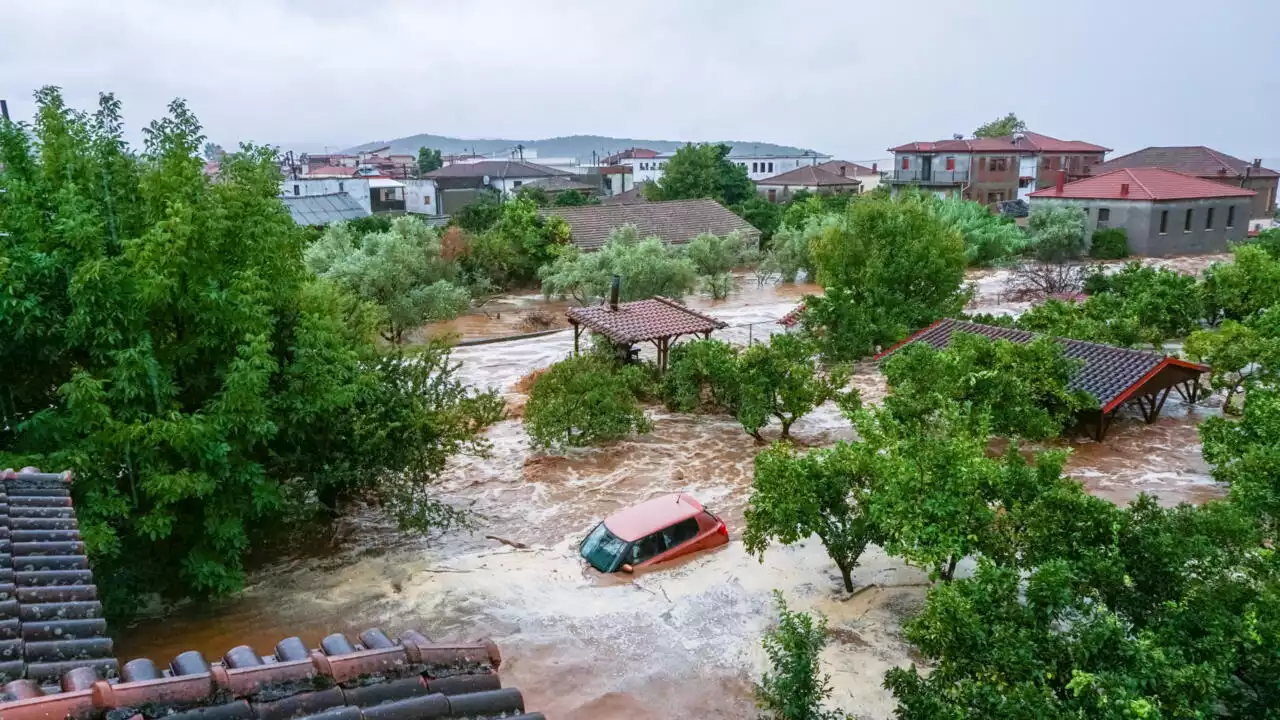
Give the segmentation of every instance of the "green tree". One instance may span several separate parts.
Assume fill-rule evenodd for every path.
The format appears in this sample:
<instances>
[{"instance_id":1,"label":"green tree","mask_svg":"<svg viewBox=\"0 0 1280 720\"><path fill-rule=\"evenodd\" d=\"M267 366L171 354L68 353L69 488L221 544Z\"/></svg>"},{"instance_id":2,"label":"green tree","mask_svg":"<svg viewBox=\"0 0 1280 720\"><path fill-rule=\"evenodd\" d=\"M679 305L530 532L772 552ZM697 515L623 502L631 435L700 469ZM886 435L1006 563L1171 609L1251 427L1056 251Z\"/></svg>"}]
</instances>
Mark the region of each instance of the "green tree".
<instances>
[{"instance_id":1,"label":"green tree","mask_svg":"<svg viewBox=\"0 0 1280 720\"><path fill-rule=\"evenodd\" d=\"M1280 261L1273 258L1265 248L1250 244L1242 244L1233 248L1234 261L1215 263L1205 270L1203 283L1201 287L1206 316L1213 324L1225 319L1242 321L1252 317L1265 309L1280 303Z\"/></svg>"},{"instance_id":2,"label":"green tree","mask_svg":"<svg viewBox=\"0 0 1280 720\"><path fill-rule=\"evenodd\" d=\"M922 198L908 197L900 199L866 199L853 203L841 219L821 225L808 246L818 280L828 290L824 297L805 297L804 327L818 338L828 360L847 361L867 356L878 346L887 346L939 318L960 313L968 296L961 288L965 266L963 243L959 233L942 225Z\"/></svg>"},{"instance_id":3,"label":"green tree","mask_svg":"<svg viewBox=\"0 0 1280 720\"><path fill-rule=\"evenodd\" d=\"M563 219L555 216L545 217L539 214L537 204L527 197L518 197L499 206L495 220L484 231L476 231L459 222L460 226L472 232L469 253L463 262L464 269L473 277L482 277L498 287L508 287L526 284L537 278L540 270L554 261L563 254L572 250L569 227Z\"/></svg>"},{"instance_id":4,"label":"green tree","mask_svg":"<svg viewBox=\"0 0 1280 720\"><path fill-rule=\"evenodd\" d=\"M497 223L502 214L503 204L498 193L486 190L478 193L475 199L455 212L450 220L450 225L455 225L473 234L478 234L489 230Z\"/></svg>"},{"instance_id":5,"label":"green tree","mask_svg":"<svg viewBox=\"0 0 1280 720\"><path fill-rule=\"evenodd\" d=\"M661 396L667 408L672 411L689 412L704 408L719 412L736 413L738 402L738 348L723 341L712 339L700 339L677 344L671 349L668 371L662 376Z\"/></svg>"},{"instance_id":6,"label":"green tree","mask_svg":"<svg viewBox=\"0 0 1280 720\"><path fill-rule=\"evenodd\" d=\"M877 528L870 516L870 502L877 490L874 484L878 474L872 467L879 461L874 454L867 454L865 446L840 443L834 448L813 450L799 455L788 444L778 443L756 456L752 492L745 514L746 528L743 537L745 550L763 560L763 553L772 541L790 545L817 535L840 572L845 592L854 592L852 573L867 545L880 540Z\"/></svg>"},{"instance_id":7,"label":"green tree","mask_svg":"<svg viewBox=\"0 0 1280 720\"><path fill-rule=\"evenodd\" d=\"M398 344L404 342L404 333L424 324L457 317L469 307L470 296L466 288L458 284L458 265L442 258L439 232L412 215L396 218L388 232L373 233L358 239L345 225L331 226L320 239L305 250L305 259L308 267L319 276L335 283L352 295L375 304L384 311L380 331L385 340Z\"/></svg>"},{"instance_id":8,"label":"green tree","mask_svg":"<svg viewBox=\"0 0 1280 720\"><path fill-rule=\"evenodd\" d=\"M1229 484L1232 499L1261 519L1268 537L1273 537L1280 526L1280 447L1276 442L1280 428L1280 389L1273 387L1254 387L1245 396L1242 415L1239 421L1211 417L1200 427L1204 456L1214 467L1215 479Z\"/></svg>"},{"instance_id":9,"label":"green tree","mask_svg":"<svg viewBox=\"0 0 1280 720\"><path fill-rule=\"evenodd\" d=\"M419 149L417 157L417 170L420 177L443 167L443 162L440 150L428 148L424 146Z\"/></svg>"},{"instance_id":10,"label":"green tree","mask_svg":"<svg viewBox=\"0 0 1280 720\"><path fill-rule=\"evenodd\" d=\"M566 207L601 204L599 199L595 196L579 190L568 190L557 193L552 204L558 207Z\"/></svg>"},{"instance_id":11,"label":"green tree","mask_svg":"<svg viewBox=\"0 0 1280 720\"><path fill-rule=\"evenodd\" d=\"M762 678L755 690L757 706L766 713L762 717L772 720L840 720L848 717L842 713L824 710L822 706L831 694L830 679L820 671L820 656L827 638L825 617L790 611L781 593L775 590L774 596L779 618L777 626L767 631L762 643L771 668Z\"/></svg>"},{"instance_id":12,"label":"green tree","mask_svg":"<svg viewBox=\"0 0 1280 720\"><path fill-rule=\"evenodd\" d=\"M201 154L204 159L210 162L219 161L227 154L222 146L216 143L210 142L204 142L202 149Z\"/></svg>"},{"instance_id":13,"label":"green tree","mask_svg":"<svg viewBox=\"0 0 1280 720\"><path fill-rule=\"evenodd\" d=\"M806 339L790 334L776 334L771 337L770 342L753 345L739 355L737 375L738 385L737 417L748 434L762 442L761 430L775 419L781 424L781 438L789 438L792 424L828 400L850 403L856 402L856 393L844 394L842 389L849 379L848 369L839 367L824 372L818 360L816 346Z\"/></svg>"},{"instance_id":14,"label":"green tree","mask_svg":"<svg viewBox=\"0 0 1280 720\"><path fill-rule=\"evenodd\" d=\"M624 300L638 300L660 295L679 299L692 290L697 281L696 271L691 261L655 237L642 238L634 225L627 225L613 230L603 247L594 252L585 253L571 247L541 269L542 291L548 297L571 298L584 306L608 294L614 274L621 277L620 297Z\"/></svg>"},{"instance_id":15,"label":"green tree","mask_svg":"<svg viewBox=\"0 0 1280 720\"><path fill-rule=\"evenodd\" d=\"M745 169L727 159L731 149L728 145L689 144L678 150L667 163L662 176L658 181L647 184L645 188L646 198L654 201L710 198L728 207L744 203L755 195L754 185L750 180Z\"/></svg>"},{"instance_id":16,"label":"green tree","mask_svg":"<svg viewBox=\"0 0 1280 720\"><path fill-rule=\"evenodd\" d=\"M965 258L970 266L989 266L1021 255L1030 243L1029 237L1011 218L991 213L987 207L979 203L958 198L935 200L932 206L935 214L944 225L958 231L963 238Z\"/></svg>"},{"instance_id":17,"label":"green tree","mask_svg":"<svg viewBox=\"0 0 1280 720\"><path fill-rule=\"evenodd\" d=\"M782 206L769 201L757 194L746 200L740 207L732 208L761 233L760 244L766 247L770 244L775 233L781 224L783 210Z\"/></svg>"},{"instance_id":18,"label":"green tree","mask_svg":"<svg viewBox=\"0 0 1280 720\"><path fill-rule=\"evenodd\" d=\"M966 409L953 402L935 412L930 423L900 423L884 410L857 414L856 427L867 452L878 457L871 501L871 517L884 537L884 550L930 570L931 577L951 581L958 563L963 557L979 554L1005 558L1013 554L1011 546L1021 534L1005 529L1016 521L1018 507L1059 485L1065 453L1040 453L1035 466L1028 466L1014 443L1000 460L987 457L988 433L986 424L972 419Z\"/></svg>"},{"instance_id":19,"label":"green tree","mask_svg":"<svg viewBox=\"0 0 1280 720\"><path fill-rule=\"evenodd\" d=\"M810 255L810 248L813 238L826 231L826 226L840 223L839 215L823 215L813 222L800 226L784 225L775 234L771 250L783 282L794 283L801 271L805 272L813 281L812 262Z\"/></svg>"},{"instance_id":20,"label":"green tree","mask_svg":"<svg viewBox=\"0 0 1280 720\"><path fill-rule=\"evenodd\" d=\"M1127 240L1127 231L1123 228L1102 228L1094 231L1090 240L1089 253L1090 258L1105 260L1129 257L1130 252Z\"/></svg>"},{"instance_id":21,"label":"green tree","mask_svg":"<svg viewBox=\"0 0 1280 720\"><path fill-rule=\"evenodd\" d=\"M1085 215L1083 210L1077 207L1063 206L1034 209L1028 217L1028 229L1036 258L1045 263L1061 263L1079 260L1085 255L1086 246L1085 233Z\"/></svg>"},{"instance_id":22,"label":"green tree","mask_svg":"<svg viewBox=\"0 0 1280 720\"><path fill-rule=\"evenodd\" d=\"M883 405L900 423L933 422L935 410L956 402L977 417L990 418L992 433L1002 436L1044 439L1058 436L1075 418L1079 411L1096 406L1096 401L1085 392L1069 390L1069 382L1081 364L1064 356L1064 347L1053 338L1045 337L1023 344L957 332L946 349L937 350L923 343L914 343L900 349L882 365L890 391Z\"/></svg>"},{"instance_id":23,"label":"green tree","mask_svg":"<svg viewBox=\"0 0 1280 720\"><path fill-rule=\"evenodd\" d=\"M536 444L543 447L592 445L620 438L635 432L649 432L651 425L637 399L646 381L642 368L634 366L620 367L609 359L597 354L585 354L554 363L547 372L538 378L530 392L523 419L527 431Z\"/></svg>"},{"instance_id":24,"label":"green tree","mask_svg":"<svg viewBox=\"0 0 1280 720\"><path fill-rule=\"evenodd\" d=\"M1010 112L1005 116L979 126L974 132L974 136L980 138L995 138L1011 136L1016 133L1026 132L1027 128L1026 123L1019 119L1014 113Z\"/></svg>"},{"instance_id":25,"label":"green tree","mask_svg":"<svg viewBox=\"0 0 1280 720\"><path fill-rule=\"evenodd\" d=\"M702 233L691 240L683 249L684 254L692 262L705 290L716 299L726 298L736 285L736 281L731 271L746 264L751 250L740 232L734 231L723 235L717 235L710 233Z\"/></svg>"},{"instance_id":26,"label":"green tree","mask_svg":"<svg viewBox=\"0 0 1280 720\"><path fill-rule=\"evenodd\" d=\"M547 207L550 203L551 199L544 188L534 185L523 185L516 193L516 197L531 201L539 207Z\"/></svg>"},{"instance_id":27,"label":"green tree","mask_svg":"<svg viewBox=\"0 0 1280 720\"><path fill-rule=\"evenodd\" d=\"M1224 410L1230 414L1239 410L1232 401L1238 394L1258 386L1275 387L1280 380L1280 307L1274 306L1258 316L1242 323L1227 319L1215 330L1199 330L1191 334L1185 342L1184 351L1191 359L1207 364L1211 369L1210 384L1213 391L1225 391Z\"/></svg>"},{"instance_id":28,"label":"green tree","mask_svg":"<svg viewBox=\"0 0 1280 720\"><path fill-rule=\"evenodd\" d=\"M0 371L0 464L71 468L80 529L112 612L132 611L141 592L212 595L236 589L243 581L242 559L269 530L312 517L357 493L390 508L407 489L416 494L415 511L398 517L422 526L457 519L429 490L448 456L483 449L482 429L501 415L502 401L493 393L476 394L455 378L446 348L432 346L412 356L383 356L374 343L373 308L312 276L303 263L302 235L277 197L281 175L274 151L250 145L224 157L217 184L203 177L200 124L181 100L143 131L144 148L136 154L124 143L118 101L106 94L92 116L66 107L57 88L37 92L37 118L31 126L0 121L0 274L0 329L10 341Z\"/></svg>"}]
</instances>

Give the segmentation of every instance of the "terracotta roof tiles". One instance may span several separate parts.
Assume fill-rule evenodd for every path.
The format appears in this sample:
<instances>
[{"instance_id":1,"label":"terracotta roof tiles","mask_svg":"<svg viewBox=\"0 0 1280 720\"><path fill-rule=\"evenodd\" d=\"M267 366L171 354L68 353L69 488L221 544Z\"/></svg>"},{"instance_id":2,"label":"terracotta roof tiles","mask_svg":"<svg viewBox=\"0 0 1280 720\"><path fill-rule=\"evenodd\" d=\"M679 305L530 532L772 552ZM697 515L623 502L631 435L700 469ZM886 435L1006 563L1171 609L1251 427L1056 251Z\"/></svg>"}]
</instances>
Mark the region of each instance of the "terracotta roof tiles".
<instances>
[{"instance_id":1,"label":"terracotta roof tiles","mask_svg":"<svg viewBox=\"0 0 1280 720\"><path fill-rule=\"evenodd\" d=\"M1123 201L1158 201L1231 197L1249 197L1255 195L1254 191L1159 168L1122 168L1100 175L1096 175L1065 184L1061 192L1054 186L1031 193L1029 197L1035 199L1065 198L1070 199L1101 199Z\"/></svg>"},{"instance_id":2,"label":"terracotta roof tiles","mask_svg":"<svg viewBox=\"0 0 1280 720\"><path fill-rule=\"evenodd\" d=\"M1203 146L1152 146L1110 160L1092 167L1095 173L1104 173L1123 168L1155 167L1204 178L1218 178L1225 177L1233 179L1243 178L1251 164L1243 160ZM1249 171L1250 176L1263 177L1275 177L1280 174L1270 168L1258 167Z\"/></svg>"},{"instance_id":3,"label":"terracotta roof tiles","mask_svg":"<svg viewBox=\"0 0 1280 720\"><path fill-rule=\"evenodd\" d=\"M665 297L657 296L646 300L620 303L616 311L606 305L572 308L567 312L571 322L582 325L619 343L628 345L659 338L708 332L727 327L725 323Z\"/></svg>"},{"instance_id":4,"label":"terracotta roof tiles","mask_svg":"<svg viewBox=\"0 0 1280 720\"><path fill-rule=\"evenodd\" d=\"M842 176L816 166L805 166L757 181L757 185L766 186L838 187L856 186L861 182L854 176Z\"/></svg>"}]
</instances>

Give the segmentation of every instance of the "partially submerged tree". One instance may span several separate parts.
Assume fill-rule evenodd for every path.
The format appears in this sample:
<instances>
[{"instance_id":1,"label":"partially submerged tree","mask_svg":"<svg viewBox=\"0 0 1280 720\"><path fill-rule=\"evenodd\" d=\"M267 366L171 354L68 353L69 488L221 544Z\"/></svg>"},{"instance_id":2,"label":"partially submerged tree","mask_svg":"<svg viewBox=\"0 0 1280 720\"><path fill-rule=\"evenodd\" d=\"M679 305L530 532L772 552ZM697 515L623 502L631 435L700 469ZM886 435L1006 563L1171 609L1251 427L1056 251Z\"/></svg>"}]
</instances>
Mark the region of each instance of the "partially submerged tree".
<instances>
[{"instance_id":1,"label":"partially submerged tree","mask_svg":"<svg viewBox=\"0 0 1280 720\"><path fill-rule=\"evenodd\" d=\"M705 408L713 411L735 414L739 402L738 349L726 342L714 339L700 339L674 345L671 350L668 370L663 374L660 392L663 400L669 410L687 412Z\"/></svg>"},{"instance_id":2,"label":"partially submerged tree","mask_svg":"<svg viewBox=\"0 0 1280 720\"><path fill-rule=\"evenodd\" d=\"M827 641L826 619L820 615L815 617L807 613L790 611L781 593L775 590L774 598L779 617L777 626L767 631L762 643L771 666L755 689L757 706L765 713L762 717L771 720L840 720L847 717L842 713L823 710L823 702L829 698L831 690L829 677L822 674L820 667L821 652Z\"/></svg>"},{"instance_id":3,"label":"partially submerged tree","mask_svg":"<svg viewBox=\"0 0 1280 720\"><path fill-rule=\"evenodd\" d=\"M1225 391L1224 411L1234 413L1239 411L1233 400L1239 393L1257 387L1276 387L1280 380L1280 306L1274 306L1261 314L1242 323L1227 319L1216 330L1197 330L1187 338L1183 351L1192 359L1206 364L1211 368L1210 385L1214 391Z\"/></svg>"},{"instance_id":4,"label":"partially submerged tree","mask_svg":"<svg viewBox=\"0 0 1280 720\"><path fill-rule=\"evenodd\" d=\"M875 491L876 471L872 468L878 459L863 446L840 443L836 447L799 454L788 444L778 443L757 455L751 496L745 513L746 527L743 539L745 549L762 560L764 552L773 541L789 545L816 535L839 570L845 592L854 591L852 573L867 545L879 541L878 531L870 516L870 504Z\"/></svg>"},{"instance_id":5,"label":"partially submerged tree","mask_svg":"<svg viewBox=\"0 0 1280 720\"><path fill-rule=\"evenodd\" d=\"M530 391L523 418L524 425L533 441L542 447L591 445L617 439L635 432L648 432L652 426L636 398L646 382L643 370L636 366L622 367L600 353L590 353L559 361L537 380Z\"/></svg>"},{"instance_id":6,"label":"partially submerged tree","mask_svg":"<svg viewBox=\"0 0 1280 720\"><path fill-rule=\"evenodd\" d=\"M621 277L620 294L623 300L638 300L660 295L679 299L693 289L697 279L695 267L691 261L655 237L642 238L634 225L627 225L614 230L603 247L587 254L570 247L540 271L543 295L572 299L584 306L608 295L613 274Z\"/></svg>"},{"instance_id":7,"label":"partially submerged tree","mask_svg":"<svg viewBox=\"0 0 1280 720\"><path fill-rule=\"evenodd\" d=\"M683 249L684 254L692 262L705 290L716 299L726 298L736 285L732 272L736 268L741 267L747 263L750 250L742 234L737 230L723 235L716 235L712 233L702 233L691 240Z\"/></svg>"},{"instance_id":8,"label":"partially submerged tree","mask_svg":"<svg viewBox=\"0 0 1280 720\"><path fill-rule=\"evenodd\" d=\"M856 402L856 393L845 394L842 389L849 379L848 369L839 367L825 370L820 365L816 346L798 335L778 334L771 337L770 342L752 345L739 355L737 370L737 416L747 433L762 441L761 430L775 419L781 424L781 438L789 438L792 424L828 400L837 400L843 403Z\"/></svg>"},{"instance_id":9,"label":"partially submerged tree","mask_svg":"<svg viewBox=\"0 0 1280 720\"><path fill-rule=\"evenodd\" d=\"M442 258L439 232L412 215L395 219L389 232L380 232L358 237L343 225L331 226L319 240L305 250L307 266L319 276L336 284L348 293L374 304L383 311L380 332L385 340L398 344L404 342L406 332L430 322L452 319L466 310L470 303L470 293L459 281L457 264Z\"/></svg>"},{"instance_id":10,"label":"partially submerged tree","mask_svg":"<svg viewBox=\"0 0 1280 720\"><path fill-rule=\"evenodd\" d=\"M989 266L1015 258L1023 253L1031 243L1029 236L1010 218L993 213L983 204L958 198L935 200L932 209L943 224L960 232L963 238L966 262L971 266Z\"/></svg>"}]
</instances>

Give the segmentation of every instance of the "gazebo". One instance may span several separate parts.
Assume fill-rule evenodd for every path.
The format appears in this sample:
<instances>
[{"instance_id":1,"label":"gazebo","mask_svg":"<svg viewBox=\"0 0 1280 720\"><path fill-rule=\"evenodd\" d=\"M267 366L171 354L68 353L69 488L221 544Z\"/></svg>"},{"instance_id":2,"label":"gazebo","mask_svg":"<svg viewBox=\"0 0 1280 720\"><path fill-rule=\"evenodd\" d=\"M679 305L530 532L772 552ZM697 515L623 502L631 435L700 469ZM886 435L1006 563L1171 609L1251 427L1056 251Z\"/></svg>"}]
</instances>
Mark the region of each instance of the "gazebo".
<instances>
[{"instance_id":1,"label":"gazebo","mask_svg":"<svg viewBox=\"0 0 1280 720\"><path fill-rule=\"evenodd\" d=\"M1117 411L1125 404L1136 405L1147 423L1153 423L1158 417L1171 390L1175 390L1187 403L1196 401L1199 376L1210 369L1206 366L1152 352L1118 347L1065 338L1056 338L1064 346L1064 355L1083 363L1068 383L1071 388L1085 391L1096 399L1099 407L1083 418L1094 423L1094 438L1101 441ZM1030 342L1041 335L1032 332L943 318L876 356L875 360L882 360L904 345L921 341L937 349L947 347L954 333L963 332L1023 344Z\"/></svg>"},{"instance_id":2,"label":"gazebo","mask_svg":"<svg viewBox=\"0 0 1280 720\"><path fill-rule=\"evenodd\" d=\"M615 293L609 303L595 306L571 308L567 314L574 331L574 354L578 355L580 336L584 328L599 333L619 345L628 348L643 342L652 342L657 350L658 367L662 372L667 368L669 349L674 340L686 335L699 335L705 338L713 331L727 327L726 323L687 307L671 299L661 296L618 304Z\"/></svg>"}]
</instances>

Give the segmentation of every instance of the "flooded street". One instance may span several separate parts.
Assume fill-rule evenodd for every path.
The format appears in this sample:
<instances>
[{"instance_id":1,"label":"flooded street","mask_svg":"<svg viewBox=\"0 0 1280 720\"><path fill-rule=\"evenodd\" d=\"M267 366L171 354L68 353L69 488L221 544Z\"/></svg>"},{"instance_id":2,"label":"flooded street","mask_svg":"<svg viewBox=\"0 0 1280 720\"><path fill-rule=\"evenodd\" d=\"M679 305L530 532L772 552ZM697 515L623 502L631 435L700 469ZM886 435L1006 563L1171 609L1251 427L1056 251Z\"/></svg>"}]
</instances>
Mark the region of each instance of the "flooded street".
<instances>
[{"instance_id":1,"label":"flooded street","mask_svg":"<svg viewBox=\"0 0 1280 720\"><path fill-rule=\"evenodd\" d=\"M494 447L487 459L456 458L439 487L440 496L479 515L479 529L430 541L402 536L370 512L343 519L334 542L318 539L313 556L276 563L254 572L245 593L214 608L193 609L119 630L118 653L123 660L144 655L162 661L193 647L213 658L246 641L263 653L286 635L298 634L312 647L328 631L356 632L377 624L392 633L416 627L437 641L492 637L503 651L503 684L521 688L528 706L556 720L739 718L753 716L752 683L765 665L759 639L773 617L771 590L781 589L792 607L827 614L831 638L823 668L832 675L834 704L860 718L891 718L893 699L880 686L885 669L912 662L912 651L900 636L901 623L922 604L926 575L871 547L854 575L855 586L870 588L847 598L818 540L767 550L762 563L744 552L740 537L757 446L735 421L722 417L678 415L651 408L654 432L602 447L547 454L533 449L519 419L504 420L487 433ZM1160 494L1162 502L1198 502L1221 495L1201 457L1195 424L1218 411L1213 407L1187 407L1170 398L1163 417L1150 427L1134 416L1119 417L1104 443L1078 438L1058 442L1073 450L1068 470L1098 496L1124 503L1143 491ZM632 576L603 577L584 570L576 554L576 543L595 522L623 507L677 489L691 493L726 521L733 540L728 546ZM454 355L467 382L503 392L512 408L522 407L524 396L515 389L522 377L572 353L571 331L534 338L457 348ZM748 278L740 293L723 302L700 298L690 303L733 326L714 335L742 344L780 330L775 322L816 286L758 286ZM472 339L537 330L525 318L544 314L562 322L565 303L548 303L533 295L512 295L493 301L481 312L426 331ZM852 437L851 425L830 405L795 423L796 441L816 447ZM973 272L981 311L1020 312L999 302L999 272ZM884 382L872 363L863 363L853 379L866 402L883 397Z\"/></svg>"}]
</instances>

